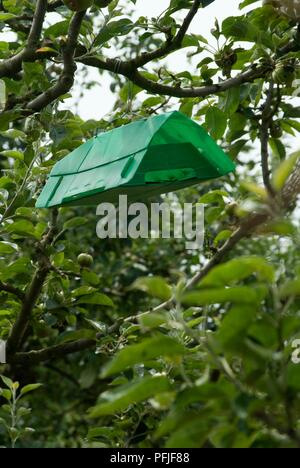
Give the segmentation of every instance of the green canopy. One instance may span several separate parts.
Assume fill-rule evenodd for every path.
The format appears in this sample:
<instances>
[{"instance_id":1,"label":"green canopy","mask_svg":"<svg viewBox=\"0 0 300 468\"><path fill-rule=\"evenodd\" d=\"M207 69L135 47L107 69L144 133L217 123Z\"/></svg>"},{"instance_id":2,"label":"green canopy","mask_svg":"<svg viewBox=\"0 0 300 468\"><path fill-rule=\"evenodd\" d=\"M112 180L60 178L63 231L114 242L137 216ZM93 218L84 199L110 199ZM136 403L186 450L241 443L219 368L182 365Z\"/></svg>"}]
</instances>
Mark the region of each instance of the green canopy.
<instances>
[{"instance_id":1,"label":"green canopy","mask_svg":"<svg viewBox=\"0 0 300 468\"><path fill-rule=\"evenodd\" d=\"M134 122L101 134L83 144L55 165L36 205L41 208L70 205L78 206L87 205L97 205L102 202L116 202L120 194L127 195L130 201L140 201L154 195L162 194L223 176L233 171L235 166L230 159L206 132L203 128L184 115L178 112L170 112Z\"/></svg>"}]
</instances>

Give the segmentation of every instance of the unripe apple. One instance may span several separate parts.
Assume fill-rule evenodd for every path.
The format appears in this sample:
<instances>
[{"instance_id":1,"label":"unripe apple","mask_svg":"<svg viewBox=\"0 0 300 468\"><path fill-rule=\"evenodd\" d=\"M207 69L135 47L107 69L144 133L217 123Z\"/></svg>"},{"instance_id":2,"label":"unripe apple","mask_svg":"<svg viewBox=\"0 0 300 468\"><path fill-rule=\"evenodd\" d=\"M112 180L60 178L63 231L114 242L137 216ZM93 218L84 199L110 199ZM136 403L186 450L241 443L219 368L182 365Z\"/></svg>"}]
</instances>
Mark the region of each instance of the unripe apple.
<instances>
[{"instance_id":1,"label":"unripe apple","mask_svg":"<svg viewBox=\"0 0 300 468\"><path fill-rule=\"evenodd\" d=\"M273 138L277 139L282 137L283 136L283 132L279 121L274 121L276 122L273 122L270 128L270 132L272 137Z\"/></svg>"},{"instance_id":2,"label":"unripe apple","mask_svg":"<svg viewBox=\"0 0 300 468\"><path fill-rule=\"evenodd\" d=\"M94 0L63 0L65 4L70 10L78 12L86 10L94 4Z\"/></svg>"},{"instance_id":3,"label":"unripe apple","mask_svg":"<svg viewBox=\"0 0 300 468\"><path fill-rule=\"evenodd\" d=\"M92 256L88 254L83 253L79 255L77 259L79 265L83 268L88 268L92 266L93 262L93 258Z\"/></svg>"},{"instance_id":4,"label":"unripe apple","mask_svg":"<svg viewBox=\"0 0 300 468\"><path fill-rule=\"evenodd\" d=\"M272 77L275 83L280 84L284 84L288 86L291 86L293 82L296 77L295 70L295 64L285 63L282 62L277 64L275 69L273 72Z\"/></svg>"}]
</instances>

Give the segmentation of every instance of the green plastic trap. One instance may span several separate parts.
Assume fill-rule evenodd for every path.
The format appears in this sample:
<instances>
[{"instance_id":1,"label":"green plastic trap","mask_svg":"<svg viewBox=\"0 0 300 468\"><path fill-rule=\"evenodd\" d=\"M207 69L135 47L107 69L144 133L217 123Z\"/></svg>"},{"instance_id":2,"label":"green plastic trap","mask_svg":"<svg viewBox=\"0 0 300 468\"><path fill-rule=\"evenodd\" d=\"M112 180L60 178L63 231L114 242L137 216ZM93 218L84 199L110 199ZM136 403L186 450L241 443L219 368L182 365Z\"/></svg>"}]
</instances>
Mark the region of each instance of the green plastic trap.
<instances>
[{"instance_id":1,"label":"green plastic trap","mask_svg":"<svg viewBox=\"0 0 300 468\"><path fill-rule=\"evenodd\" d=\"M234 170L235 166L229 158L207 133L203 128L184 115L178 112L172 112L134 122L99 135L79 147L55 165L36 205L39 209L57 206L95 206L102 202L117 202L119 195L127 195L130 201L140 201L155 195L166 193L226 175Z\"/></svg>"}]
</instances>

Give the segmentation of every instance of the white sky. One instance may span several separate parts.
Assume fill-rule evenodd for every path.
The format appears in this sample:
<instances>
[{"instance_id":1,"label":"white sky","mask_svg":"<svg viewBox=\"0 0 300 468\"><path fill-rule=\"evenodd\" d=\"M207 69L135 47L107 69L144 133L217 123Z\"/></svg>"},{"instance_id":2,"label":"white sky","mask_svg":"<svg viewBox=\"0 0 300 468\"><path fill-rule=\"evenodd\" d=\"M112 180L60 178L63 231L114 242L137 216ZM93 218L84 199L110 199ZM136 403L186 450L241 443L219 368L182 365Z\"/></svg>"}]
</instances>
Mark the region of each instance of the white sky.
<instances>
[{"instance_id":1,"label":"white sky","mask_svg":"<svg viewBox=\"0 0 300 468\"><path fill-rule=\"evenodd\" d=\"M109 113L115 100L115 98L110 91L110 78L108 74L100 76L97 70L90 69L89 74L89 79L94 80L99 82L99 87L95 87L91 90L84 93L84 98L80 100L78 108L79 113L84 120L93 118L98 120L108 113ZM212 4L199 12L192 25L190 31L194 33L204 35L206 38L210 33L210 31L214 24L216 18L221 22L227 17L242 14L238 7L241 0L216 0ZM157 16L168 7L170 0L137 0L135 7L135 17L144 16L153 17ZM185 60L185 52L176 55L176 60L169 61L173 67L180 68L184 71L188 66ZM72 103L69 99L67 107L72 107Z\"/></svg>"}]
</instances>

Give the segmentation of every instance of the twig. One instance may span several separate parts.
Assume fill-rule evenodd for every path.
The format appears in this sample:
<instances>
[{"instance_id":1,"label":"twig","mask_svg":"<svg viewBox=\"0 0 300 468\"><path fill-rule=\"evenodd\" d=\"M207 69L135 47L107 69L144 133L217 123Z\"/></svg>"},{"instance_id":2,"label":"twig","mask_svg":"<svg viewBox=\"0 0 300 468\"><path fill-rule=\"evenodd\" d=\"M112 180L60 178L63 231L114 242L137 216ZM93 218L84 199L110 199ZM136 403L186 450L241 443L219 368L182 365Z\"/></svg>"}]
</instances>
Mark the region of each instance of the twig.
<instances>
[{"instance_id":1,"label":"twig","mask_svg":"<svg viewBox=\"0 0 300 468\"><path fill-rule=\"evenodd\" d=\"M25 294L19 289L15 287L8 284L4 283L0 281L0 291L4 291L11 294L15 295L16 297L22 301L24 300L25 296Z\"/></svg>"},{"instance_id":2,"label":"twig","mask_svg":"<svg viewBox=\"0 0 300 468\"><path fill-rule=\"evenodd\" d=\"M26 107L30 112L38 112L57 99L68 92L73 87L76 69L76 65L74 61L74 57L82 22L87 11L83 11L74 14L69 27L68 38L63 51L63 62L64 64L63 71L58 81L52 87L30 102Z\"/></svg>"},{"instance_id":3,"label":"twig","mask_svg":"<svg viewBox=\"0 0 300 468\"><path fill-rule=\"evenodd\" d=\"M151 61L161 58L169 54L174 51L178 50L181 46L184 38L201 5L201 0L195 0L190 10L178 32L173 38L167 40L161 47L156 50L146 53L140 54L142 55L128 62L131 65L135 68L142 67Z\"/></svg>"},{"instance_id":4,"label":"twig","mask_svg":"<svg viewBox=\"0 0 300 468\"><path fill-rule=\"evenodd\" d=\"M271 80L267 98L262 112L261 121L260 137L261 145L261 155L262 167L263 179L265 187L270 197L274 198L276 195L274 188L272 185L270 177L271 173L269 165L269 133L270 127L272 123L272 115L273 117L272 105L274 86L274 82Z\"/></svg>"},{"instance_id":5,"label":"twig","mask_svg":"<svg viewBox=\"0 0 300 468\"><path fill-rule=\"evenodd\" d=\"M71 354L91 348L96 345L96 340L79 340L77 341L58 345L42 349L37 351L23 352L13 354L9 354L7 359L8 363L17 364L27 365L36 364L54 359L62 358L69 354Z\"/></svg>"},{"instance_id":6,"label":"twig","mask_svg":"<svg viewBox=\"0 0 300 468\"><path fill-rule=\"evenodd\" d=\"M28 40L25 48L14 56L8 59L1 62L0 67L0 78L6 76L6 77L13 76L21 70L23 61L32 61L35 55L35 51L38 45L42 31L42 29L47 9L47 0L38 0L35 12L33 17L32 24L30 32L28 36Z\"/></svg>"},{"instance_id":7,"label":"twig","mask_svg":"<svg viewBox=\"0 0 300 468\"><path fill-rule=\"evenodd\" d=\"M32 311L41 292L48 274L51 269L51 265L47 257L42 253L39 259L39 265L25 294L19 315L11 331L7 344L8 353L12 354L18 350L26 333L31 316ZM41 247L43 250L46 246L50 245L56 233L56 224L58 215L57 210L53 210L52 215L52 220L50 224L48 232L41 243Z\"/></svg>"}]
</instances>

